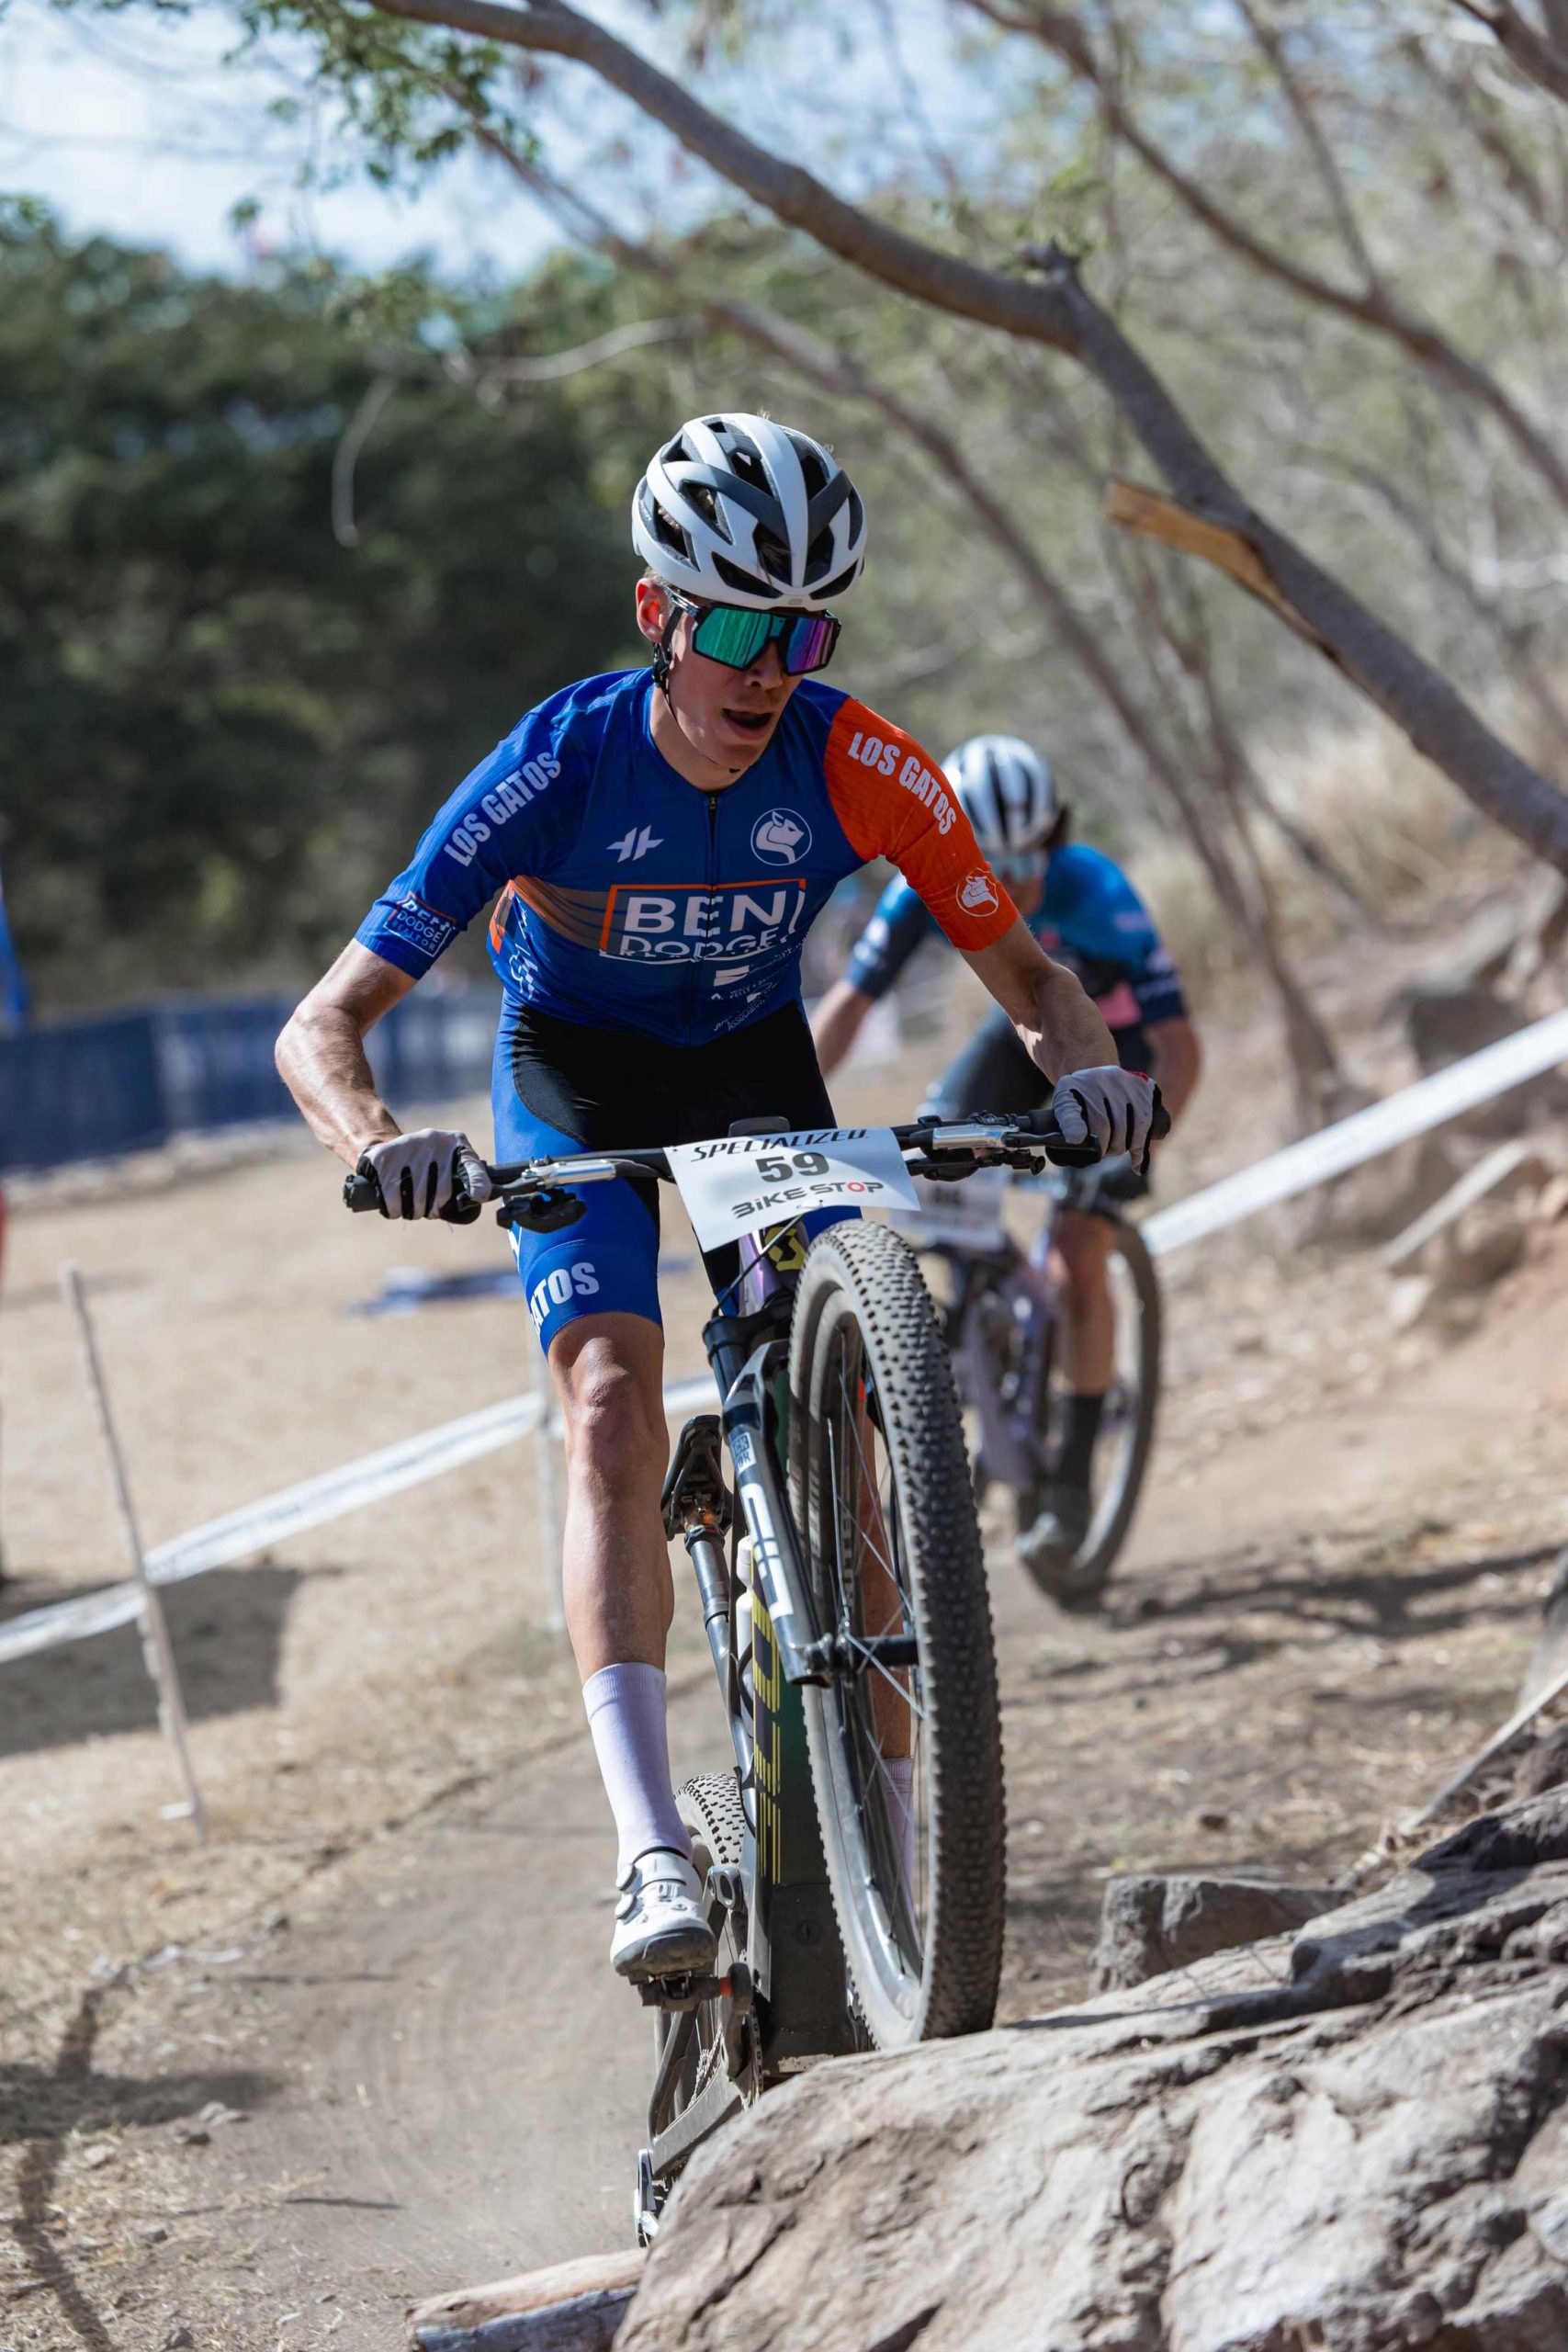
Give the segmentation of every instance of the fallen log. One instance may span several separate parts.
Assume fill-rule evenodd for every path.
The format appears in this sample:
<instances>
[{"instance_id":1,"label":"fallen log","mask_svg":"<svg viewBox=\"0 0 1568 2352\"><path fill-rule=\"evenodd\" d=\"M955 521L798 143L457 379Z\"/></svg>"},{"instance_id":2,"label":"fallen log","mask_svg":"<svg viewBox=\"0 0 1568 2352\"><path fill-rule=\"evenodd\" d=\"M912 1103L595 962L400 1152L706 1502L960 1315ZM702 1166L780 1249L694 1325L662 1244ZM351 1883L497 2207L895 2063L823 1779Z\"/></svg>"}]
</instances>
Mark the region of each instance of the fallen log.
<instances>
[{"instance_id":1,"label":"fallen log","mask_svg":"<svg viewBox=\"0 0 1568 2352\"><path fill-rule=\"evenodd\" d=\"M423 2302L409 2315L410 2338L413 2352L609 2352L640 2278L644 2257L640 2248L570 2261L484 2286L457 2290Z\"/></svg>"}]
</instances>

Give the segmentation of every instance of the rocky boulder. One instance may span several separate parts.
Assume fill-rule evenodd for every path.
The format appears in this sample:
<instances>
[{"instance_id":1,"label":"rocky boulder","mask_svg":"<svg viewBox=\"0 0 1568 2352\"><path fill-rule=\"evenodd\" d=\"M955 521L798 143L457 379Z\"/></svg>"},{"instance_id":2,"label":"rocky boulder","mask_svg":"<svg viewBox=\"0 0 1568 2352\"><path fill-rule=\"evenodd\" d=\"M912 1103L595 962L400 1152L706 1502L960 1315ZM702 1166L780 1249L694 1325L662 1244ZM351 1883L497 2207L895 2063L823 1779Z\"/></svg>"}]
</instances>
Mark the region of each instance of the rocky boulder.
<instances>
[{"instance_id":1,"label":"rocky boulder","mask_svg":"<svg viewBox=\"0 0 1568 2352\"><path fill-rule=\"evenodd\" d=\"M1562 2352L1568 2340L1568 1793L1562 1788L1481 1818L1373 1893L1320 1916L1309 1928L981 2038L823 2067L771 2098L705 2153L677 2198L616 2341L617 2352Z\"/></svg>"},{"instance_id":2,"label":"rocky boulder","mask_svg":"<svg viewBox=\"0 0 1568 2352\"><path fill-rule=\"evenodd\" d=\"M1096 1991L1126 1989L1225 1951L1285 1934L1339 1904L1343 1897L1330 1889L1283 1884L1257 1879L1216 1878L1209 1874L1134 1875L1110 1882L1104 1895L1099 1937L1090 1965Z\"/></svg>"}]
</instances>

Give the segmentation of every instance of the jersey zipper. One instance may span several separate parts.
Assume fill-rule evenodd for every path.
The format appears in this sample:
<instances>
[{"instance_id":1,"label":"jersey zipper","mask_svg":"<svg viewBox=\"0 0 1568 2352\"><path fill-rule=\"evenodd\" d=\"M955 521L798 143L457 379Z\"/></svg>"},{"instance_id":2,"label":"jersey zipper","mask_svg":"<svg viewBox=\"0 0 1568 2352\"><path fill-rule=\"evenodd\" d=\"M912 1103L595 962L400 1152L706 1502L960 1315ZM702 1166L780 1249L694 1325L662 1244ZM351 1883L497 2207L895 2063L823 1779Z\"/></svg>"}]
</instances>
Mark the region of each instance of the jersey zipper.
<instances>
[{"instance_id":1,"label":"jersey zipper","mask_svg":"<svg viewBox=\"0 0 1568 2352\"><path fill-rule=\"evenodd\" d=\"M711 931L715 889L718 877L717 839L720 794L709 792L705 797L707 805L707 844L705 872L705 905L701 945L706 947ZM705 967L703 960L694 958L693 976L688 995L688 1045L695 1044L696 1011L702 1001Z\"/></svg>"}]
</instances>

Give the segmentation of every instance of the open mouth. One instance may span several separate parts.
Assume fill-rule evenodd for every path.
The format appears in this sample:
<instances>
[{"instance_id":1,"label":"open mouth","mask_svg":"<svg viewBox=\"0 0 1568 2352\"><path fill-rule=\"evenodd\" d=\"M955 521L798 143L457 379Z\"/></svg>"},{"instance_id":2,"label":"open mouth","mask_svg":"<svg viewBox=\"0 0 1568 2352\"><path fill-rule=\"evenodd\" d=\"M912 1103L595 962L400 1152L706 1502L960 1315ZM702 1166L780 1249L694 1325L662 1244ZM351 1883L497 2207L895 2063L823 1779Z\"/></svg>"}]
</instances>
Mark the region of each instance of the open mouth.
<instances>
[{"instance_id":1,"label":"open mouth","mask_svg":"<svg viewBox=\"0 0 1568 2352\"><path fill-rule=\"evenodd\" d=\"M769 709L736 709L726 707L723 714L727 721L744 733L754 736L763 735L773 724L776 714Z\"/></svg>"}]
</instances>

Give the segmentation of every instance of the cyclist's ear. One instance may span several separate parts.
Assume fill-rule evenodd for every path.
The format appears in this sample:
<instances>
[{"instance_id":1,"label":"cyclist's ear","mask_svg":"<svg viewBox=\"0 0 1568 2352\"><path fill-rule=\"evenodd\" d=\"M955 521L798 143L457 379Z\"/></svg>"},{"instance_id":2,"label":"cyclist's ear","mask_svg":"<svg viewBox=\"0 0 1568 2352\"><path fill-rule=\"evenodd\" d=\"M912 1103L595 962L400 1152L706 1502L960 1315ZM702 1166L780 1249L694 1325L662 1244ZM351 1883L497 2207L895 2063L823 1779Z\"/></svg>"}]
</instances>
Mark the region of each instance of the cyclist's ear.
<instances>
[{"instance_id":1,"label":"cyclist's ear","mask_svg":"<svg viewBox=\"0 0 1568 2352\"><path fill-rule=\"evenodd\" d=\"M658 646L665 638L676 612L667 588L654 574L645 572L637 581L636 592L636 616L639 631L649 643Z\"/></svg>"}]
</instances>

